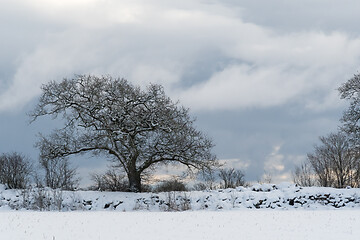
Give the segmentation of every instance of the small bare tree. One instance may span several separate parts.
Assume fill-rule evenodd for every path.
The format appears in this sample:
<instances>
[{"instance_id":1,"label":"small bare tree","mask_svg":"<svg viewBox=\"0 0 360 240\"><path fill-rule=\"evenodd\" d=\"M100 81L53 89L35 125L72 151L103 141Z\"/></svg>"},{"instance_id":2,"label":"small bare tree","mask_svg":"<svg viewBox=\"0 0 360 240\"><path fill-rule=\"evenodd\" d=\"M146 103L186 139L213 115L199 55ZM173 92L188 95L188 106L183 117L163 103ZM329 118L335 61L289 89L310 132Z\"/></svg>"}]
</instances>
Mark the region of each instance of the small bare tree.
<instances>
[{"instance_id":1,"label":"small bare tree","mask_svg":"<svg viewBox=\"0 0 360 240\"><path fill-rule=\"evenodd\" d=\"M233 168L229 168L227 169L220 169L219 172L219 176L223 182L222 187L225 188L234 188L238 186L242 186L245 185L245 178L244 180L245 175L241 170L237 170Z\"/></svg>"},{"instance_id":2,"label":"small bare tree","mask_svg":"<svg viewBox=\"0 0 360 240\"><path fill-rule=\"evenodd\" d=\"M350 144L346 135L342 133L332 133L325 137L320 137L321 145L315 145L314 149L314 153L308 154L308 159L312 167L318 178L320 186L329 187L331 186L341 188L348 186L358 186L360 171L360 160L359 155L355 149Z\"/></svg>"},{"instance_id":3,"label":"small bare tree","mask_svg":"<svg viewBox=\"0 0 360 240\"><path fill-rule=\"evenodd\" d=\"M219 179L217 179L219 167L223 165L218 164L220 165L216 168L212 169L204 169L204 170L199 172L198 175L198 177L201 182L195 186L198 190L203 190L207 189L210 190L217 189L215 188L219 187L217 181Z\"/></svg>"},{"instance_id":4,"label":"small bare tree","mask_svg":"<svg viewBox=\"0 0 360 240\"><path fill-rule=\"evenodd\" d=\"M257 182L260 184L268 184L272 183L273 177L271 173L267 171L264 171L263 175L257 179Z\"/></svg>"},{"instance_id":5,"label":"small bare tree","mask_svg":"<svg viewBox=\"0 0 360 240\"><path fill-rule=\"evenodd\" d=\"M76 189L78 187L80 179L77 176L76 168L72 167L68 159L66 158L50 158L50 159L41 156L40 161L40 166L44 169L45 173L44 181L44 185L53 189L72 190Z\"/></svg>"},{"instance_id":6,"label":"small bare tree","mask_svg":"<svg viewBox=\"0 0 360 240\"><path fill-rule=\"evenodd\" d=\"M305 162L300 165L301 166L296 166L294 171L292 174L294 183L300 186L307 187L314 186L316 183L316 179L314 178L314 174L312 170L311 165L307 162Z\"/></svg>"},{"instance_id":7,"label":"small bare tree","mask_svg":"<svg viewBox=\"0 0 360 240\"><path fill-rule=\"evenodd\" d=\"M32 165L29 159L22 155L14 152L15 153L4 154L0 155L0 183L5 184L8 188L15 189L23 189L27 188L30 183L31 179L32 169Z\"/></svg>"}]
</instances>

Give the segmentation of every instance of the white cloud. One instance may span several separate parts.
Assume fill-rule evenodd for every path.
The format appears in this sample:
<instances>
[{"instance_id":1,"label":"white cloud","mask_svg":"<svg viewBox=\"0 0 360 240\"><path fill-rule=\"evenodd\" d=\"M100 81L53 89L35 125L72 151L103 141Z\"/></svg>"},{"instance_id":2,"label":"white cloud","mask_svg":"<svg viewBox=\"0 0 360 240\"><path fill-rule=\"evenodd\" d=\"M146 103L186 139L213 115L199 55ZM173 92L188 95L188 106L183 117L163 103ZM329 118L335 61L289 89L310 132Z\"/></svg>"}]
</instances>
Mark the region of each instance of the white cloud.
<instances>
[{"instance_id":1,"label":"white cloud","mask_svg":"<svg viewBox=\"0 0 360 240\"><path fill-rule=\"evenodd\" d=\"M281 153L282 144L274 145L272 152L266 156L264 163L264 173L262 179L266 178L271 177L272 183L292 182L292 174L291 170L287 164L294 165L292 164L299 165L307 158L303 155L297 155L285 154Z\"/></svg>"},{"instance_id":2,"label":"white cloud","mask_svg":"<svg viewBox=\"0 0 360 240\"><path fill-rule=\"evenodd\" d=\"M79 73L110 74L127 78L141 85L151 82L156 82L164 85L172 97L181 99L183 104L197 110L211 110L277 106L292 102L299 103L310 109L319 110L337 107L335 88L355 72L360 63L360 38L351 38L345 33L336 32L326 33L313 31L303 32L280 33L271 28L245 22L239 14L238 8L213 1L183 1L179 2L157 1L74 0L70 1L47 1L43 0L27 1L15 0L11 4L27 14L28 18L18 17L15 12L7 16L13 17L12 22L20 21L29 27L25 34L40 34L42 37L25 36L24 41L28 38L41 39L26 48L26 53L14 51L17 61L16 67L8 88L0 91L0 111L17 108L39 94L39 86L48 81ZM215 53L214 61L218 61L219 69L209 69L207 73L208 78L200 82L194 78L190 87L180 88L183 78L189 70L196 71L199 58L204 61L210 52ZM44 22L53 27L41 32L35 31L39 22ZM37 17L34 25L24 21Z\"/></svg>"},{"instance_id":3,"label":"white cloud","mask_svg":"<svg viewBox=\"0 0 360 240\"><path fill-rule=\"evenodd\" d=\"M81 50L73 45L62 44L57 46L41 46L37 48L30 54L23 56L10 84L8 88L4 93L0 95L0 110L12 109L22 105L31 100L35 96L40 93L40 88L41 84L51 80L57 80L70 75L77 73L78 69L85 69L80 65L84 64L87 67L93 63L91 59L91 52L81 52Z\"/></svg>"},{"instance_id":4,"label":"white cloud","mask_svg":"<svg viewBox=\"0 0 360 240\"><path fill-rule=\"evenodd\" d=\"M114 24L132 23L137 21L137 18L143 14L143 8L141 4L136 4L135 1L121 1L93 0L35 0L29 1L15 0L19 5L25 7L46 19L53 21L53 22L67 25L78 26L89 28L101 28L108 27Z\"/></svg>"},{"instance_id":5,"label":"white cloud","mask_svg":"<svg viewBox=\"0 0 360 240\"><path fill-rule=\"evenodd\" d=\"M273 32L253 26L248 29L246 37L234 37L235 44L226 46L226 54L244 63L228 65L222 70L213 74L209 81L193 86L182 93L180 97L185 103L190 104L197 109L226 109L276 106L291 102L298 102L308 108L316 110L332 108L340 106L336 89L344 81L354 72L360 63L360 39L351 39L344 34L334 33L329 35L311 32L288 35L277 35ZM189 96L194 96L190 100Z\"/></svg>"},{"instance_id":6,"label":"white cloud","mask_svg":"<svg viewBox=\"0 0 360 240\"><path fill-rule=\"evenodd\" d=\"M250 166L250 162L248 161L235 158L233 159L220 159L219 162L224 165L225 168L230 168L239 169L243 171L244 171Z\"/></svg>"},{"instance_id":7,"label":"white cloud","mask_svg":"<svg viewBox=\"0 0 360 240\"><path fill-rule=\"evenodd\" d=\"M283 163L284 157L285 156L280 153L281 145L278 145L274 147L272 152L268 155L264 164L264 171L268 173L278 173L284 170L285 168L284 164Z\"/></svg>"},{"instance_id":8,"label":"white cloud","mask_svg":"<svg viewBox=\"0 0 360 240\"><path fill-rule=\"evenodd\" d=\"M193 107L197 109L225 109L244 108L256 106L265 107L270 106L279 105L284 103L303 91L305 87L301 76L296 76L289 73L280 68L275 67L271 68L256 69L246 65L229 66L221 72L215 74L206 82L200 85L197 85L182 93L181 98L185 103L194 105Z\"/></svg>"}]
</instances>

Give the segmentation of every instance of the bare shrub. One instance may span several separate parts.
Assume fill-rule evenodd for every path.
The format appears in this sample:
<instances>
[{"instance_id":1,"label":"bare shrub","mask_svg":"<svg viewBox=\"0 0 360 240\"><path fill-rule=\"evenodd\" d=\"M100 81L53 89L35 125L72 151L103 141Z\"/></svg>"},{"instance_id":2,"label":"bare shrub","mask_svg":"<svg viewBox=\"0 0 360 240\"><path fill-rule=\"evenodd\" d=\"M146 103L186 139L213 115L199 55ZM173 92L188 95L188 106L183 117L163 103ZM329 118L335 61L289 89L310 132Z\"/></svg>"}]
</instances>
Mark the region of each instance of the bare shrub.
<instances>
[{"instance_id":1,"label":"bare shrub","mask_svg":"<svg viewBox=\"0 0 360 240\"><path fill-rule=\"evenodd\" d=\"M44 169L45 173L44 181L44 185L53 189L73 190L78 187L80 179L77 176L76 168L72 167L68 159L66 158L53 158L49 159L41 156L40 161L40 166Z\"/></svg>"},{"instance_id":2,"label":"bare shrub","mask_svg":"<svg viewBox=\"0 0 360 240\"><path fill-rule=\"evenodd\" d=\"M300 165L301 166L296 166L294 171L292 174L294 183L300 186L307 187L313 186L316 184L316 180L314 176L314 173L312 169L310 164L307 162L305 162Z\"/></svg>"},{"instance_id":3,"label":"bare shrub","mask_svg":"<svg viewBox=\"0 0 360 240\"><path fill-rule=\"evenodd\" d=\"M24 189L28 187L31 181L32 165L29 159L22 155L18 153L14 152L15 153L4 154L0 155L0 183L5 184L8 188L13 189Z\"/></svg>"},{"instance_id":4,"label":"bare shrub","mask_svg":"<svg viewBox=\"0 0 360 240\"><path fill-rule=\"evenodd\" d=\"M185 192L181 195L180 200L180 211L184 211L191 210L191 203L190 196Z\"/></svg>"},{"instance_id":5,"label":"bare shrub","mask_svg":"<svg viewBox=\"0 0 360 240\"><path fill-rule=\"evenodd\" d=\"M237 170L233 168L230 168L226 169L220 169L219 174L219 176L223 182L222 183L221 187L226 188L234 188L238 186L242 186L245 185L245 181L244 177L245 175L241 170Z\"/></svg>"},{"instance_id":6,"label":"bare shrub","mask_svg":"<svg viewBox=\"0 0 360 240\"><path fill-rule=\"evenodd\" d=\"M216 189L218 187L217 180L217 178L216 180L218 174L217 171L219 169L215 168L217 169L205 169L199 173L199 177L202 182L196 186L193 187L198 188L198 190L206 190L204 189L212 190ZM220 164L219 167L221 166Z\"/></svg>"},{"instance_id":7,"label":"bare shrub","mask_svg":"<svg viewBox=\"0 0 360 240\"><path fill-rule=\"evenodd\" d=\"M199 183L194 184L193 188L192 186L192 190L197 191L203 191L208 189L207 185L204 183L201 182Z\"/></svg>"},{"instance_id":8,"label":"bare shrub","mask_svg":"<svg viewBox=\"0 0 360 240\"><path fill-rule=\"evenodd\" d=\"M186 211L191 209L191 201L190 199L185 192L181 194L178 193L174 191L172 192L167 192L167 194L165 204L166 207L162 210L167 211Z\"/></svg>"},{"instance_id":9,"label":"bare shrub","mask_svg":"<svg viewBox=\"0 0 360 240\"><path fill-rule=\"evenodd\" d=\"M257 182L260 184L269 184L271 183L273 179L272 174L266 171L264 171L264 173L260 179L259 178Z\"/></svg>"},{"instance_id":10,"label":"bare shrub","mask_svg":"<svg viewBox=\"0 0 360 240\"><path fill-rule=\"evenodd\" d=\"M94 184L94 185L90 187L90 189L102 191L127 191L128 189L128 181L126 180L126 176L116 169L112 168L108 170L103 174L101 174L95 173L91 174L91 179L93 180Z\"/></svg>"},{"instance_id":11,"label":"bare shrub","mask_svg":"<svg viewBox=\"0 0 360 240\"><path fill-rule=\"evenodd\" d=\"M56 189L52 190L52 204L53 208L54 208L59 211L61 211L63 206L63 191L60 189Z\"/></svg>"},{"instance_id":12,"label":"bare shrub","mask_svg":"<svg viewBox=\"0 0 360 240\"><path fill-rule=\"evenodd\" d=\"M22 190L21 194L22 198L22 202L20 206L15 206L14 208L18 209L23 208L31 210L44 211L62 210L63 206L63 194L62 190L58 189L42 188L30 188Z\"/></svg>"},{"instance_id":13,"label":"bare shrub","mask_svg":"<svg viewBox=\"0 0 360 240\"><path fill-rule=\"evenodd\" d=\"M172 179L174 180L168 180L164 181L155 188L155 191L158 192L164 192L181 191L187 191L186 185L182 182L176 179Z\"/></svg>"}]
</instances>

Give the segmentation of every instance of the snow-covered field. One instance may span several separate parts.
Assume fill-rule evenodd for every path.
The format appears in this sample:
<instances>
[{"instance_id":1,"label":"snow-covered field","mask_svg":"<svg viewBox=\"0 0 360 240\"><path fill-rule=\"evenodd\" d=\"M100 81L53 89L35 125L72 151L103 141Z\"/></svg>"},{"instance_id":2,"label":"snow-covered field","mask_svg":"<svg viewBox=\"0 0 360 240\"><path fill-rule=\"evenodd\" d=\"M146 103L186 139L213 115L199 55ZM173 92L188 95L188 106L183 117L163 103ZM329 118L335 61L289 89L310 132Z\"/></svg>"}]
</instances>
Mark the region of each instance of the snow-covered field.
<instances>
[{"instance_id":1,"label":"snow-covered field","mask_svg":"<svg viewBox=\"0 0 360 240\"><path fill-rule=\"evenodd\" d=\"M13 240L24 240L29 239L40 240L44 239L51 240L73 239L80 240L104 239L108 240L123 239L159 240L164 239L179 239L183 240L194 239L219 240L244 239L248 240L255 239L289 239L293 240L316 239L338 240L343 239L360 239L360 210L247 210L234 210L232 211L197 211L175 212L145 212L141 211L129 212L104 211L68 212L43 212L21 211L6 211L0 212L0 239Z\"/></svg>"},{"instance_id":2,"label":"snow-covered field","mask_svg":"<svg viewBox=\"0 0 360 240\"><path fill-rule=\"evenodd\" d=\"M289 184L274 185L268 184L243 188L177 193L127 193L83 191L73 192L34 189L29 191L13 190L6 190L4 186L0 186L0 239L32 239L36 240L47 239L53 240L66 239L191 239L317 239L360 239L360 189L304 188Z\"/></svg>"},{"instance_id":3,"label":"snow-covered field","mask_svg":"<svg viewBox=\"0 0 360 240\"><path fill-rule=\"evenodd\" d=\"M34 189L27 191L6 189L0 184L0 240L20 240L32 239L36 240L85 239L144 239L148 240L175 239L218 239L267 239L337 239L360 239L360 189L339 189L314 187L304 188L290 184L268 185L255 185L249 188L225 189L206 191L162 193L132 193L81 191L74 192Z\"/></svg>"}]
</instances>

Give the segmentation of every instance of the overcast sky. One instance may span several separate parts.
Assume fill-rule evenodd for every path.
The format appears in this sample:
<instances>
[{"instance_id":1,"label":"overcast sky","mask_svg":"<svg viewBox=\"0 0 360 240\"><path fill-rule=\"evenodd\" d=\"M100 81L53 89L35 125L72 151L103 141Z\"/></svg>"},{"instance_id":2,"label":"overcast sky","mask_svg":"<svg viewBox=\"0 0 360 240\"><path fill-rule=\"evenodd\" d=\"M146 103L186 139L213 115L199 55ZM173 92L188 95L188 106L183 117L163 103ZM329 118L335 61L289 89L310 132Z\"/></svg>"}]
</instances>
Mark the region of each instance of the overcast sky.
<instances>
[{"instance_id":1,"label":"overcast sky","mask_svg":"<svg viewBox=\"0 0 360 240\"><path fill-rule=\"evenodd\" d=\"M38 150L33 146L38 132L46 132L58 125L46 118L28 126L27 114L34 106L40 93L41 84L77 74L108 74L125 78L144 87L150 82L163 84L168 95L190 109L193 116L197 117L197 127L211 136L216 144L213 152L229 166L243 168L248 181L256 181L266 172L272 174L274 182L289 181L295 164L301 163L321 135L336 131L342 112L347 106L345 102L339 99L337 88L360 69L360 13L360 0L296 0L292 1L276 0L182 0L176 1L154 0L0 0L0 27L1 31L0 58L0 152L19 151L37 160ZM81 156L74 161L83 176L95 169L102 169L107 162Z\"/></svg>"}]
</instances>

